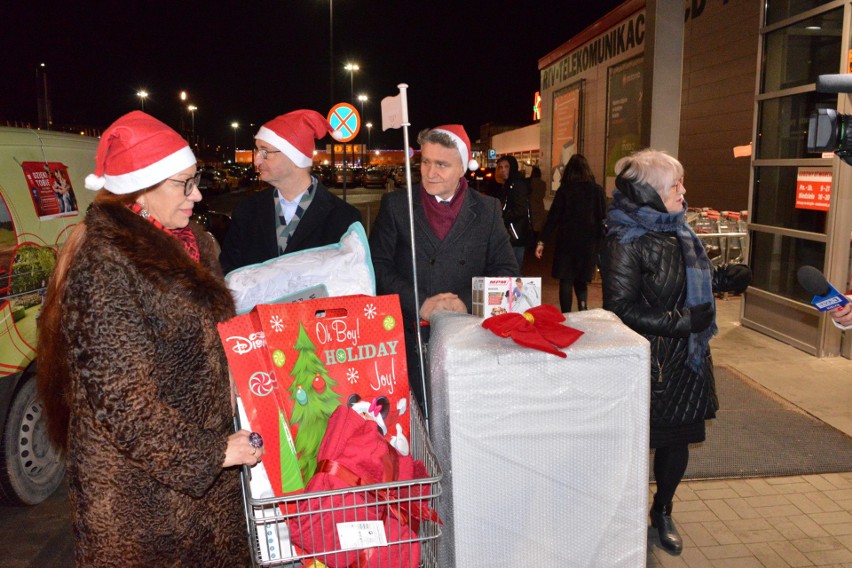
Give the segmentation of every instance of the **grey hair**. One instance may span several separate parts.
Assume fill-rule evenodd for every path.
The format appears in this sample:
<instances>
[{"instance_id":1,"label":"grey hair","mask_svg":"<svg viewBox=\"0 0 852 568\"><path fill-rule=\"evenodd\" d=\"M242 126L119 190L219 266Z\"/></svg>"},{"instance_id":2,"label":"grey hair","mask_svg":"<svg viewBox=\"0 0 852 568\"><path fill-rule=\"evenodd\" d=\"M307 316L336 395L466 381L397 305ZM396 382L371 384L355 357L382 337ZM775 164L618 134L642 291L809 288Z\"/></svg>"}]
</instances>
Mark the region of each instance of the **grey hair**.
<instances>
[{"instance_id":1,"label":"grey hair","mask_svg":"<svg viewBox=\"0 0 852 568\"><path fill-rule=\"evenodd\" d=\"M681 163L666 152L648 148L639 151L629 156L619 159L615 165L614 172L629 181L649 185L661 196L665 197L670 189L684 174L684 169Z\"/></svg>"},{"instance_id":2,"label":"grey hair","mask_svg":"<svg viewBox=\"0 0 852 568\"><path fill-rule=\"evenodd\" d=\"M458 151L458 148L455 142L446 132L434 129L427 129L422 130L418 133L417 142L421 147L425 143L433 143Z\"/></svg>"}]
</instances>

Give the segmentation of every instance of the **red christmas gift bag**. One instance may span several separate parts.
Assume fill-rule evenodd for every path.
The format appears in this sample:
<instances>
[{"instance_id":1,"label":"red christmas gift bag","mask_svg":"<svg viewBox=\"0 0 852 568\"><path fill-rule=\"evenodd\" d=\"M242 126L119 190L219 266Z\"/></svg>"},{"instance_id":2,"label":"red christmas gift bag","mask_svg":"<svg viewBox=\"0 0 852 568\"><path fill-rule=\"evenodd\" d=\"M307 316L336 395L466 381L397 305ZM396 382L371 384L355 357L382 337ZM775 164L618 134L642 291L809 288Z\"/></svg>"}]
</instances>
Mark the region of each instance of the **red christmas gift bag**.
<instances>
[{"instance_id":1,"label":"red christmas gift bag","mask_svg":"<svg viewBox=\"0 0 852 568\"><path fill-rule=\"evenodd\" d=\"M298 513L290 519L290 532L294 545L329 568L364 567L402 568L420 565L420 542L416 539L421 521L440 522L436 512L430 508L424 499L429 497L429 484L416 484L393 486L393 482L423 479L428 476L424 463L407 456L402 456L382 437L374 424L349 408L339 406L329 419L327 431L319 450L317 472L308 483L304 500L299 498ZM356 550L346 544L354 532L367 530L376 537L365 544L362 539ZM364 490L333 494L326 492L362 486ZM380 483L389 484L386 488L370 490L366 488ZM325 493L323 497L310 497L319 492Z\"/></svg>"},{"instance_id":2,"label":"red christmas gift bag","mask_svg":"<svg viewBox=\"0 0 852 568\"><path fill-rule=\"evenodd\" d=\"M296 453L281 401L284 397L269 354L263 332L258 325L255 314L244 314L218 324L218 331L225 350L231 372L249 421L243 428L254 430L261 434L267 449L263 462L274 497L303 490L305 484L301 475Z\"/></svg>"},{"instance_id":3,"label":"red christmas gift bag","mask_svg":"<svg viewBox=\"0 0 852 568\"><path fill-rule=\"evenodd\" d=\"M365 417L375 421L383 437L403 455L408 455L410 438L409 391L401 311L398 296L370 296L358 295L317 299L298 303L258 305L253 312L264 334L279 388L278 399L290 428L303 478L307 482L315 472L318 451L330 416L339 405L349 406Z\"/></svg>"}]
</instances>

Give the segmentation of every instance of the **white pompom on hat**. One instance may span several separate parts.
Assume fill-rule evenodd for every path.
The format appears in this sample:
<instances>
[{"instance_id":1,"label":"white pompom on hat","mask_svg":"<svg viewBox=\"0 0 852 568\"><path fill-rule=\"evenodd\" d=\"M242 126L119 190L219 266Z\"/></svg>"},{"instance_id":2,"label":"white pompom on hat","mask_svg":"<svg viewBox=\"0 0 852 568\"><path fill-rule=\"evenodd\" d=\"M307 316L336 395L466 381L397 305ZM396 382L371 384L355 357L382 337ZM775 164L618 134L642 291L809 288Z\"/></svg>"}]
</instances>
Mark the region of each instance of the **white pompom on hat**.
<instances>
[{"instance_id":1,"label":"white pompom on hat","mask_svg":"<svg viewBox=\"0 0 852 568\"><path fill-rule=\"evenodd\" d=\"M478 162L472 158L472 153L470 141L462 125L454 124L435 127L433 130L442 132L448 135L454 142L461 156L461 160L468 170L472 171L479 168Z\"/></svg>"},{"instance_id":2,"label":"white pompom on hat","mask_svg":"<svg viewBox=\"0 0 852 568\"><path fill-rule=\"evenodd\" d=\"M326 119L318 112L311 110L297 110L279 116L264 124L256 134L255 139L267 142L285 154L299 168L310 168L313 162L313 153L315 146L315 140L322 138L333 130Z\"/></svg>"},{"instance_id":3,"label":"white pompom on hat","mask_svg":"<svg viewBox=\"0 0 852 568\"><path fill-rule=\"evenodd\" d=\"M85 177L85 187L91 190L105 189L115 194L127 194L157 185L168 177L196 164L197 160L186 140L164 123L141 111L132 111L118 119L103 132L95 156L95 172Z\"/></svg>"}]
</instances>

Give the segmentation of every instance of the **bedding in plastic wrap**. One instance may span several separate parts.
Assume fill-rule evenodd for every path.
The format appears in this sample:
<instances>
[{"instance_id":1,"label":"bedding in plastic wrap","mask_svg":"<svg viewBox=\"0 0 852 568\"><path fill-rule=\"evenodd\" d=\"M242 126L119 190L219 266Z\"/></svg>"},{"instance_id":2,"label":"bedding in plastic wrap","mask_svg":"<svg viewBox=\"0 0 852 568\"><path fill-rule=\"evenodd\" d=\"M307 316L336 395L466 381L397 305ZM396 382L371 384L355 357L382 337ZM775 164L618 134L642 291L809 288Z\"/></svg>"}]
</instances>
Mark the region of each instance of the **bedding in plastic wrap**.
<instances>
[{"instance_id":1,"label":"bedding in plastic wrap","mask_svg":"<svg viewBox=\"0 0 852 568\"><path fill-rule=\"evenodd\" d=\"M324 285L327 296L342 296L362 294L375 295L375 277L366 234L361 223L353 223L338 243L287 254L258 264L250 265L234 270L224 278L233 295L238 314L246 313L259 303L279 303L288 297L313 287Z\"/></svg>"},{"instance_id":2,"label":"bedding in plastic wrap","mask_svg":"<svg viewBox=\"0 0 852 568\"><path fill-rule=\"evenodd\" d=\"M433 316L429 353L431 384L429 400L430 435L438 460L444 465L444 492L438 503L438 512L445 524L439 552L440 566L513 566L634 567L646 565L649 432L649 343L604 309L567 314L567 325L582 330L585 334L565 351L567 359L522 347L482 329L482 319L471 315L444 313Z\"/></svg>"}]
</instances>

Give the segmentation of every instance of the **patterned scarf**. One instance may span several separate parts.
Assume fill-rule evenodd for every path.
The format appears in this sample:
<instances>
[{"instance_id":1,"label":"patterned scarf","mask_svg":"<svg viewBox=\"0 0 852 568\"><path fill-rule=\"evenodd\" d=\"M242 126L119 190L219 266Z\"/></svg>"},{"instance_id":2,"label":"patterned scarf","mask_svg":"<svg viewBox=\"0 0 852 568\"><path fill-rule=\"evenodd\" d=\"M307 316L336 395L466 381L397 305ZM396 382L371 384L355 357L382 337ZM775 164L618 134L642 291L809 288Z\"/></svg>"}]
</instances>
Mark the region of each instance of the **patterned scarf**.
<instances>
[{"instance_id":1,"label":"patterned scarf","mask_svg":"<svg viewBox=\"0 0 852 568\"><path fill-rule=\"evenodd\" d=\"M284 215L282 197L280 191L277 191L277 201L279 214L276 218L276 230L279 248L279 254L283 254L288 244L289 240L295 232L303 215L310 205L315 195L318 182L317 178L311 176L312 184L302 196L293 216L288 223Z\"/></svg>"},{"instance_id":2,"label":"patterned scarf","mask_svg":"<svg viewBox=\"0 0 852 568\"><path fill-rule=\"evenodd\" d=\"M686 204L680 213L664 213L647 206L640 206L630 200L617 188L613 193L613 200L608 213L608 232L617 236L619 243L630 243L649 232L674 233L679 243L686 269L687 293L685 307L692 307L707 302L714 302L712 290L712 264L707 256L703 243L685 221ZM687 365L693 372L700 372L709 347L709 340L717 331L715 320L707 329L689 336Z\"/></svg>"},{"instance_id":3,"label":"patterned scarf","mask_svg":"<svg viewBox=\"0 0 852 568\"><path fill-rule=\"evenodd\" d=\"M200 253L196 238L194 233L189 226L179 229L167 229L158 221L154 217L142 215L143 208L135 202L127 206L131 211L149 221L152 225L176 238L183 246L187 253L194 262L200 263Z\"/></svg>"},{"instance_id":4,"label":"patterned scarf","mask_svg":"<svg viewBox=\"0 0 852 568\"><path fill-rule=\"evenodd\" d=\"M465 195L468 187L466 179L462 177L459 182L459 186L451 199L446 202L438 202L435 197L429 194L423 188L421 184L419 187L419 196L427 220L433 232L440 240L444 240L452 228L465 200Z\"/></svg>"}]
</instances>

